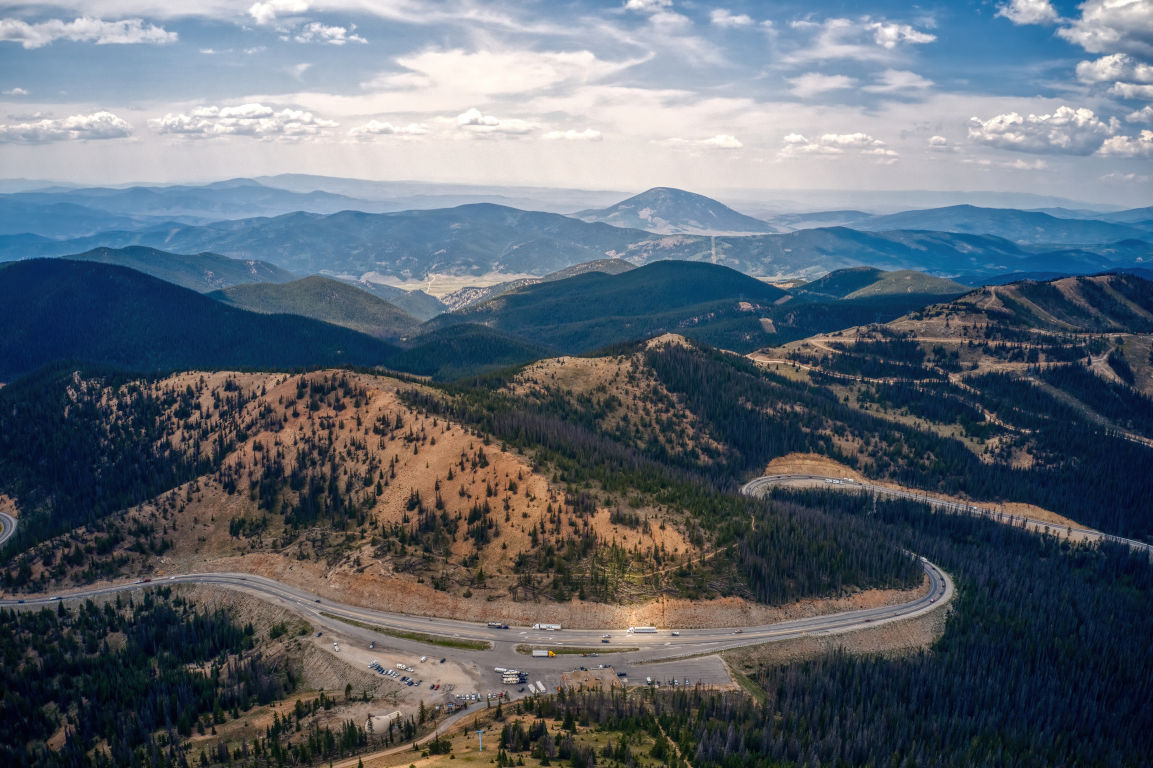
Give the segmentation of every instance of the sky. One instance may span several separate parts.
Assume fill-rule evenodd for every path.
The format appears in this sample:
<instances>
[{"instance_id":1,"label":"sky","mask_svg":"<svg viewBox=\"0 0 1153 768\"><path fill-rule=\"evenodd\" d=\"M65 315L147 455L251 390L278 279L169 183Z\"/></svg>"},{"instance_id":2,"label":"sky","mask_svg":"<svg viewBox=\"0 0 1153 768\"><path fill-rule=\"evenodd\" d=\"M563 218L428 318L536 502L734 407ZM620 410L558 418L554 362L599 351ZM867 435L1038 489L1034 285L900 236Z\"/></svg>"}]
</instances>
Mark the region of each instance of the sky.
<instances>
[{"instance_id":1,"label":"sky","mask_svg":"<svg viewBox=\"0 0 1153 768\"><path fill-rule=\"evenodd\" d=\"M200 181L280 173L637 191L659 185L708 190L866 189L1007 190L1132 206L1153 204L1153 0L960 0L920 3L874 1L526 0L68 0L23 4L0 1L0 176L91 184Z\"/></svg>"}]
</instances>

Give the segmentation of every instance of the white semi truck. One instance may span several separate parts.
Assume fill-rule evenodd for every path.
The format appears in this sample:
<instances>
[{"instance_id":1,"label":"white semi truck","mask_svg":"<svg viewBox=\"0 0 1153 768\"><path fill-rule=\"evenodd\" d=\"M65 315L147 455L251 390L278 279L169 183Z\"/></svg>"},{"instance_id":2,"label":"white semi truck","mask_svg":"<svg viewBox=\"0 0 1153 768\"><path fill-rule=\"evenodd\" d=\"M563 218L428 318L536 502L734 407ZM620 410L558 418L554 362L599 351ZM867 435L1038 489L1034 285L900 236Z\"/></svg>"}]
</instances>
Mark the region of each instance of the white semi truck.
<instances>
[{"instance_id":1,"label":"white semi truck","mask_svg":"<svg viewBox=\"0 0 1153 768\"><path fill-rule=\"evenodd\" d=\"M543 631L558 631L562 629L561 625L557 624L537 623L532 626L532 630Z\"/></svg>"}]
</instances>

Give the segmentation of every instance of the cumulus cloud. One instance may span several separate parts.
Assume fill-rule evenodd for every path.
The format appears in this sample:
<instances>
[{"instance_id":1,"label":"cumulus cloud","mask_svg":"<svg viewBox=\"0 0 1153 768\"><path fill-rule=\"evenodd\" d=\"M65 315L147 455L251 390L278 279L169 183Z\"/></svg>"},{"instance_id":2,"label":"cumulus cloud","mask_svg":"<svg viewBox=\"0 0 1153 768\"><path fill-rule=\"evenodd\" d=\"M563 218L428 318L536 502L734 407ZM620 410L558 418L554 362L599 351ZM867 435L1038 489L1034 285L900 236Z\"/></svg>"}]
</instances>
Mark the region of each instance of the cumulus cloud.
<instances>
[{"instance_id":1,"label":"cumulus cloud","mask_svg":"<svg viewBox=\"0 0 1153 768\"><path fill-rule=\"evenodd\" d=\"M1093 83L1125 81L1143 83L1153 83L1153 66L1142 62L1127 54L1118 53L1101 57L1092 61L1081 61L1076 68L1077 77L1083 82Z\"/></svg>"},{"instance_id":2,"label":"cumulus cloud","mask_svg":"<svg viewBox=\"0 0 1153 768\"><path fill-rule=\"evenodd\" d=\"M928 139L928 147L930 151L941 153L950 153L957 152L958 148L950 143L947 138L939 135L934 135Z\"/></svg>"},{"instance_id":3,"label":"cumulus cloud","mask_svg":"<svg viewBox=\"0 0 1153 768\"><path fill-rule=\"evenodd\" d=\"M591 128L578 131L570 129L562 131L557 130L545 132L542 138L549 140L574 141L600 141L603 139L601 132Z\"/></svg>"},{"instance_id":4,"label":"cumulus cloud","mask_svg":"<svg viewBox=\"0 0 1153 768\"><path fill-rule=\"evenodd\" d=\"M897 47L902 44L926 44L936 40L936 36L919 30L909 25L880 20L866 16L857 19L841 18L832 18L819 22L804 20L793 21L790 26L795 29L812 31L816 34L810 43L790 54L787 58L792 61L847 59L883 61L891 58Z\"/></svg>"},{"instance_id":5,"label":"cumulus cloud","mask_svg":"<svg viewBox=\"0 0 1153 768\"><path fill-rule=\"evenodd\" d=\"M298 29L293 37L296 42L303 43L320 43L340 46L350 42L359 43L367 43L366 39L354 33L355 27L330 26L317 22L311 22Z\"/></svg>"},{"instance_id":6,"label":"cumulus cloud","mask_svg":"<svg viewBox=\"0 0 1153 768\"><path fill-rule=\"evenodd\" d=\"M391 136L405 138L409 138L427 135L429 131L423 124L411 123L407 125L395 125L389 122L378 121L374 119L363 125L352 128L349 132L349 136L362 140L369 140L378 136Z\"/></svg>"},{"instance_id":7,"label":"cumulus cloud","mask_svg":"<svg viewBox=\"0 0 1153 768\"><path fill-rule=\"evenodd\" d=\"M898 93L923 90L933 86L934 82L911 71L888 69L879 74L875 83L862 88L865 92L878 93Z\"/></svg>"},{"instance_id":8,"label":"cumulus cloud","mask_svg":"<svg viewBox=\"0 0 1153 768\"><path fill-rule=\"evenodd\" d=\"M278 111L271 107L260 103L250 103L236 106L224 107L211 106L197 109L189 113L169 113L160 118L149 121L152 128L160 133L196 138L215 138L231 136L244 136L266 140L285 139L291 140L321 135L338 123L318 117L308 111L286 108Z\"/></svg>"},{"instance_id":9,"label":"cumulus cloud","mask_svg":"<svg viewBox=\"0 0 1153 768\"><path fill-rule=\"evenodd\" d=\"M1054 23L1058 20L1058 14L1049 0L1011 0L1010 2L999 6L996 15L1007 18L1013 23L1019 25L1047 24Z\"/></svg>"},{"instance_id":10,"label":"cumulus cloud","mask_svg":"<svg viewBox=\"0 0 1153 768\"><path fill-rule=\"evenodd\" d=\"M1133 53L1147 58L1153 56L1153 4L1146 0L1087 0L1080 5L1081 16L1058 30L1058 35L1092 53Z\"/></svg>"},{"instance_id":11,"label":"cumulus cloud","mask_svg":"<svg viewBox=\"0 0 1153 768\"><path fill-rule=\"evenodd\" d=\"M806 73L788 80L791 86L790 91L795 95L801 98L807 98L824 93L836 90L841 90L853 87L857 83L856 79L845 75L827 75L815 73Z\"/></svg>"},{"instance_id":12,"label":"cumulus cloud","mask_svg":"<svg viewBox=\"0 0 1153 768\"><path fill-rule=\"evenodd\" d=\"M896 151L888 148L885 142L863 132L843 134L826 133L815 139L810 139L801 133L790 133L783 138L783 147L777 155L782 158L792 158L809 155L824 156L837 156L849 153L873 157L880 163L887 164L895 162L899 155Z\"/></svg>"},{"instance_id":13,"label":"cumulus cloud","mask_svg":"<svg viewBox=\"0 0 1153 768\"><path fill-rule=\"evenodd\" d=\"M307 12L310 6L308 0L263 0L250 5L249 14L255 23L263 25L272 23L278 16L286 14L297 14Z\"/></svg>"},{"instance_id":14,"label":"cumulus cloud","mask_svg":"<svg viewBox=\"0 0 1153 768\"><path fill-rule=\"evenodd\" d=\"M485 115L475 107L469 109L457 116L455 120L458 128L467 134L478 136L507 135L523 135L531 133L539 127L536 123L514 118L508 119L503 119L490 115Z\"/></svg>"},{"instance_id":15,"label":"cumulus cloud","mask_svg":"<svg viewBox=\"0 0 1153 768\"><path fill-rule=\"evenodd\" d=\"M28 91L20 87L15 87L3 91L2 94L8 96L24 96L28 95Z\"/></svg>"},{"instance_id":16,"label":"cumulus cloud","mask_svg":"<svg viewBox=\"0 0 1153 768\"><path fill-rule=\"evenodd\" d=\"M76 42L91 42L97 44L166 44L175 42L178 38L177 34L152 24L147 24L140 18L110 21L89 17L82 17L69 22L61 20L51 20L31 24L21 20L8 18L0 19L0 42L18 42L26 49L36 49L60 40Z\"/></svg>"},{"instance_id":17,"label":"cumulus cloud","mask_svg":"<svg viewBox=\"0 0 1153 768\"><path fill-rule=\"evenodd\" d=\"M1115 136L1106 140L1100 150L1100 154L1111 156L1153 158L1153 130L1146 129L1141 131L1137 137L1123 136Z\"/></svg>"},{"instance_id":18,"label":"cumulus cloud","mask_svg":"<svg viewBox=\"0 0 1153 768\"><path fill-rule=\"evenodd\" d=\"M72 140L91 140L124 138L132 135L133 130L131 125L113 113L104 111L94 113L77 115L56 119L46 119L10 124L0 124L0 142L15 143L43 143Z\"/></svg>"},{"instance_id":19,"label":"cumulus cloud","mask_svg":"<svg viewBox=\"0 0 1153 768\"><path fill-rule=\"evenodd\" d=\"M1153 84L1139 84L1118 82L1109 89L1112 94L1129 99L1153 99Z\"/></svg>"},{"instance_id":20,"label":"cumulus cloud","mask_svg":"<svg viewBox=\"0 0 1153 768\"><path fill-rule=\"evenodd\" d=\"M709 15L710 22L714 25L725 28L733 28L750 26L754 24L753 19L746 14L732 14L729 10L718 8L712 10Z\"/></svg>"},{"instance_id":21,"label":"cumulus cloud","mask_svg":"<svg viewBox=\"0 0 1153 768\"><path fill-rule=\"evenodd\" d=\"M1105 140L1116 132L1116 120L1104 122L1090 109L1061 106L1051 114L1023 116L1014 112L1000 114L985 120L975 117L970 118L968 133L970 139L981 144L1016 151L1041 154L1089 155L1100 149Z\"/></svg>"},{"instance_id":22,"label":"cumulus cloud","mask_svg":"<svg viewBox=\"0 0 1153 768\"><path fill-rule=\"evenodd\" d=\"M712 137L701 139L690 139L678 137L670 138L654 142L661 145L679 149L703 149L726 150L737 150L743 148L743 143L733 135L727 134L718 134Z\"/></svg>"},{"instance_id":23,"label":"cumulus cloud","mask_svg":"<svg viewBox=\"0 0 1153 768\"><path fill-rule=\"evenodd\" d=\"M874 43L886 49L893 49L900 43L905 42L915 44L923 44L932 42L936 40L936 35L920 31L909 25L886 22L871 22L865 27L873 32Z\"/></svg>"},{"instance_id":24,"label":"cumulus cloud","mask_svg":"<svg viewBox=\"0 0 1153 768\"><path fill-rule=\"evenodd\" d=\"M1126 117L1126 121L1132 123L1138 123L1153 124L1153 106L1148 105L1139 110L1129 113Z\"/></svg>"}]
</instances>

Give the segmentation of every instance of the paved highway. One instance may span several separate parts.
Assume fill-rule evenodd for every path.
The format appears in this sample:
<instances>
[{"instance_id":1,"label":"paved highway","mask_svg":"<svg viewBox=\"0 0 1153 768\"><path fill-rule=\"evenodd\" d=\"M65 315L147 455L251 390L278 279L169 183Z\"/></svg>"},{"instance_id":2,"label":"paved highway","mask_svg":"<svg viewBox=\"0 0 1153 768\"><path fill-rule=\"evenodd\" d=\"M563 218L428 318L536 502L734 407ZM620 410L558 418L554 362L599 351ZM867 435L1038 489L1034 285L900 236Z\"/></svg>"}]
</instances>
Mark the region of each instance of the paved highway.
<instances>
[{"instance_id":1,"label":"paved highway","mask_svg":"<svg viewBox=\"0 0 1153 768\"><path fill-rule=\"evenodd\" d=\"M955 591L950 577L924 558L918 558L930 584L927 592L914 600L897 605L865 609L751 627L680 629L675 636L671 627L652 633L629 633L624 628L537 630L517 625L506 630L447 618L414 616L341 603L265 577L240 573L193 573L77 590L59 594L0 599L0 606L34 607L131 591L179 584L216 586L250 594L306 618L315 628L362 648L375 639L383 654L389 648L403 654L451 657L455 663L473 665L494 690L502 687L492 669L495 664L527 672L531 681L542 681L549 690L561 683L562 675L581 664L597 665L576 653L538 659L516 651L518 644L560 650L567 648L596 650L600 655L597 661L637 678L646 676L643 667L629 672L632 665L661 664L657 677L691 679L697 672L692 662L675 660L711 654L736 647L782 641L800 637L836 634L865 629L928 613L947 604ZM409 631L492 643L489 650L460 650L384 635L367 628L348 624L336 616L399 631ZM549 622L547 606L542 606L540 621ZM635 649L630 651L612 652L617 648ZM9 521L2 521L9 536ZM758 493L758 485L745 492Z\"/></svg>"},{"instance_id":2,"label":"paved highway","mask_svg":"<svg viewBox=\"0 0 1153 768\"><path fill-rule=\"evenodd\" d=\"M1008 524L1019 525L1035 531L1061 533L1092 541L1106 541L1124 545L1153 557L1153 545L1139 541L1074 526L1067 526L1023 516L1000 512L966 502L943 499L914 491L896 489L842 477L831 477L807 474L778 474L764 476L754 479L742 487L741 493L750 496L761 496L774 486L798 485L808 487L818 486L830 490L873 493L878 495L913 500L956 514L966 514Z\"/></svg>"},{"instance_id":3,"label":"paved highway","mask_svg":"<svg viewBox=\"0 0 1153 768\"><path fill-rule=\"evenodd\" d=\"M17 522L15 518L8 514L0 512L0 547L15 533Z\"/></svg>"}]
</instances>

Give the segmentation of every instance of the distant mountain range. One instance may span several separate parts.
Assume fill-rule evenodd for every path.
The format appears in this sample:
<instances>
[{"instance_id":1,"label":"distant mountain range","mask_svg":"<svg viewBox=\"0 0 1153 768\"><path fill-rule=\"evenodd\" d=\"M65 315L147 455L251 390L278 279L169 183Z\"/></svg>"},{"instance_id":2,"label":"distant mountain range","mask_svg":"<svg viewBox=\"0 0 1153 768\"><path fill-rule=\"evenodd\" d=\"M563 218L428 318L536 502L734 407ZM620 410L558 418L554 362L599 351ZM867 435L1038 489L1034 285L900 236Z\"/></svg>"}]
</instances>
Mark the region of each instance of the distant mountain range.
<instances>
[{"instance_id":1,"label":"distant mountain range","mask_svg":"<svg viewBox=\"0 0 1153 768\"><path fill-rule=\"evenodd\" d=\"M660 234L760 234L780 231L768 223L742 214L710 198L675 188L656 187L607 208L577 212L574 217L589 222L600 222L624 228L637 229Z\"/></svg>"},{"instance_id":2,"label":"distant mountain range","mask_svg":"<svg viewBox=\"0 0 1153 768\"><path fill-rule=\"evenodd\" d=\"M853 223L854 228L865 231L920 230L988 235L1004 238L1020 244L1070 244L1074 245L1110 243L1127 239L1153 237L1153 230L1093 219L1077 219L1059 218L1046 213L1006 209L981 208L969 205L959 205L942 208L910 211L886 216L874 217Z\"/></svg>"},{"instance_id":3,"label":"distant mountain range","mask_svg":"<svg viewBox=\"0 0 1153 768\"><path fill-rule=\"evenodd\" d=\"M181 253L213 252L237 258L267 261L295 274L384 275L401 280L423 279L431 275L549 274L573 265L604 258L621 258L638 265L665 259L710 262L769 278L814 278L840 268L868 265L884 269L913 269L947 276L1045 270L1084 274L1136 264L1153 257L1153 245L1136 238L1106 247L1097 245L1038 252L994 236L921 230L868 232L840 227L801 230L784 234L734 236L660 235L548 214L485 204L438 210L377 214L346 212L329 215L302 213L176 228L160 232L112 232L73 240L52 240L31 236L0 236L0 260L77 253L95 248L140 245Z\"/></svg>"}]
</instances>

